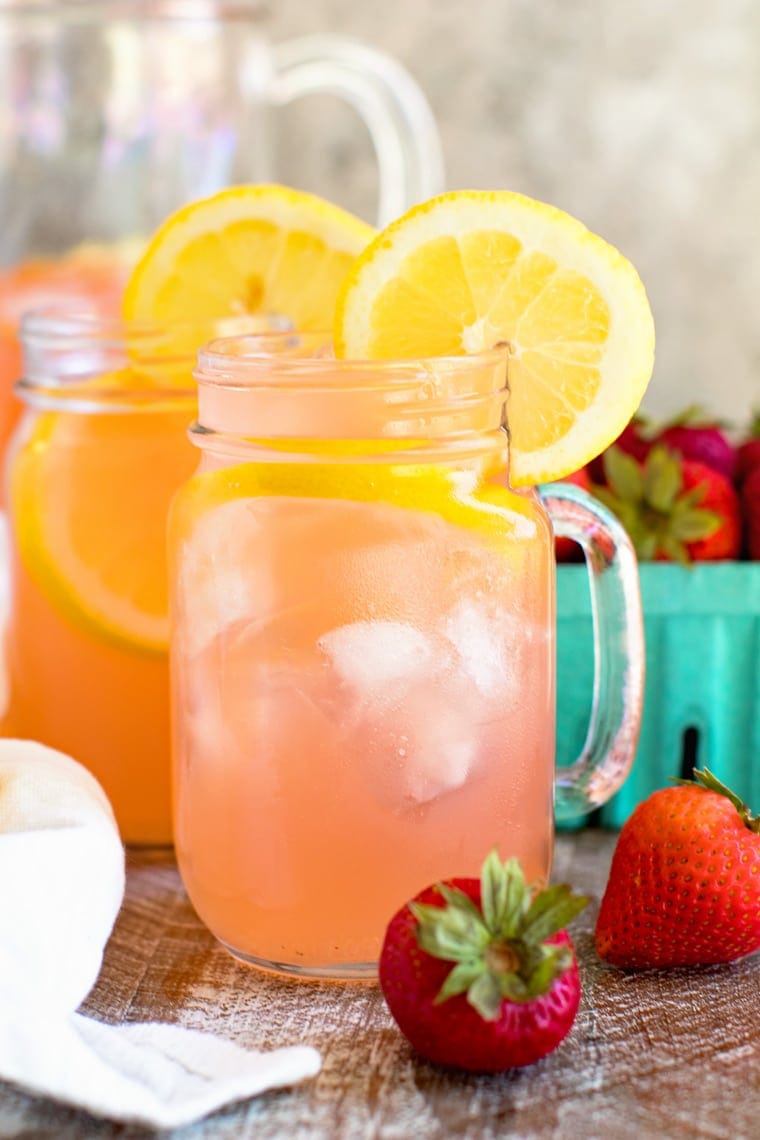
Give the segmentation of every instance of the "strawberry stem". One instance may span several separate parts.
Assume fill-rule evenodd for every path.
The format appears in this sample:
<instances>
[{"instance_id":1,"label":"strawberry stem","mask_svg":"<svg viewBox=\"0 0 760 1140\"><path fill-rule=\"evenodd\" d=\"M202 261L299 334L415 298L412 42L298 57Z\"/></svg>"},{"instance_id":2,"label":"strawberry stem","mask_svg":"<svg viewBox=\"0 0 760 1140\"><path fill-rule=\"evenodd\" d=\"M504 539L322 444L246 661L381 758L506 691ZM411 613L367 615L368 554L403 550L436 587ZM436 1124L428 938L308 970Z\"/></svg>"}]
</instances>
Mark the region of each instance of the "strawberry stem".
<instances>
[{"instance_id":1,"label":"strawberry stem","mask_svg":"<svg viewBox=\"0 0 760 1140\"><path fill-rule=\"evenodd\" d=\"M760 815L753 815L748 805L735 793L708 769L693 769L692 773L693 779L677 779L673 782L685 785L691 786L695 783L707 790L721 795L728 799L736 809L745 826L754 833L760 834Z\"/></svg>"}]
</instances>

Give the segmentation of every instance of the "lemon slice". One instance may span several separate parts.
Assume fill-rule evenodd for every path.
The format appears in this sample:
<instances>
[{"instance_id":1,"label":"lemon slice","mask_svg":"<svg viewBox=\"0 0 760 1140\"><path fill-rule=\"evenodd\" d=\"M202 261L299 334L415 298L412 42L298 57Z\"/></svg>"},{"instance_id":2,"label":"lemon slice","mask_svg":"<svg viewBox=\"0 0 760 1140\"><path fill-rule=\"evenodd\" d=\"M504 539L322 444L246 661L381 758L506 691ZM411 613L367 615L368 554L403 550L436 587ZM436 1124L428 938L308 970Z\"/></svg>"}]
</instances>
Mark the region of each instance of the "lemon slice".
<instances>
[{"instance_id":1,"label":"lemon slice","mask_svg":"<svg viewBox=\"0 0 760 1140\"><path fill-rule=\"evenodd\" d=\"M511 537L510 527L532 525L536 509L525 493L515 492L486 470L464 471L455 466L411 463L335 461L341 451L349 457L356 444L331 441L328 459L302 463L274 462L246 463L194 475L182 489L172 505L172 533L178 539L187 538L194 530L198 520L231 500L265 497L315 498L384 504L434 514L449 522L479 534L481 538L501 546Z\"/></svg>"},{"instance_id":2,"label":"lemon slice","mask_svg":"<svg viewBox=\"0 0 760 1140\"><path fill-rule=\"evenodd\" d=\"M227 189L179 209L159 227L137 264L125 291L123 310L126 317L165 322L198 322L201 328L211 320L262 313L280 314L302 330L331 328L336 295L354 259L376 233L372 227L347 212L311 194L276 185L245 185Z\"/></svg>"},{"instance_id":3,"label":"lemon slice","mask_svg":"<svg viewBox=\"0 0 760 1140\"><path fill-rule=\"evenodd\" d=\"M197 454L186 437L186 427L193 414L193 402L189 397L171 410L134 415L126 431L124 415L104 413L84 416L75 412L48 412L40 414L11 467L10 498L20 557L30 577L57 611L77 628L135 651L154 653L165 651L168 643L167 578L165 544L166 519L172 494L197 466ZM101 390L112 380L114 386L127 382L122 375L101 377L91 385Z\"/></svg>"},{"instance_id":4,"label":"lemon slice","mask_svg":"<svg viewBox=\"0 0 760 1140\"><path fill-rule=\"evenodd\" d=\"M339 358L387 358L469 354L505 342L509 352L510 477L514 486L553 481L581 467L614 440L639 406L653 369L655 327L644 287L635 269L617 250L564 212L518 194L506 192L455 191L416 206L378 235L354 262L336 302L334 339Z\"/></svg>"}]
</instances>

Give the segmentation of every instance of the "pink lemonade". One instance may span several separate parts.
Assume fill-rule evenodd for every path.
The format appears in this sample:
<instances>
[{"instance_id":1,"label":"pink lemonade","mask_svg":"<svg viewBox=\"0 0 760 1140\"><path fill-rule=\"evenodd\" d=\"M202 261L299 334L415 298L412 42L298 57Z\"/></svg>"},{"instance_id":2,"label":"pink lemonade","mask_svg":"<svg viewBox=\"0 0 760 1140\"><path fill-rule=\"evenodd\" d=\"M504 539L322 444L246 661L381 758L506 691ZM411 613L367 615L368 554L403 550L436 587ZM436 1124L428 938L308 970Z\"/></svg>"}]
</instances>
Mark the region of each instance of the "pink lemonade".
<instances>
[{"instance_id":1,"label":"pink lemonade","mask_svg":"<svg viewBox=\"0 0 760 1140\"><path fill-rule=\"evenodd\" d=\"M520 857L528 880L546 881L551 863L554 765L553 608L553 544L551 526L535 492L516 493L506 485L506 436L496 431L479 454L453 458L443 445L423 461L402 450L391 461L372 452L357 462L352 456L362 446L334 440L312 442L298 458L279 459L282 441L249 448L251 461L241 461L239 441L208 430L237 422L252 392L205 391L200 385L202 468L174 501L170 527L175 760L175 842L183 880L200 917L231 951L249 962L306 975L354 976L373 972L387 921L400 903L430 881L456 874L477 874L489 848ZM260 393L259 418L275 434L278 415Z\"/></svg>"}]
</instances>

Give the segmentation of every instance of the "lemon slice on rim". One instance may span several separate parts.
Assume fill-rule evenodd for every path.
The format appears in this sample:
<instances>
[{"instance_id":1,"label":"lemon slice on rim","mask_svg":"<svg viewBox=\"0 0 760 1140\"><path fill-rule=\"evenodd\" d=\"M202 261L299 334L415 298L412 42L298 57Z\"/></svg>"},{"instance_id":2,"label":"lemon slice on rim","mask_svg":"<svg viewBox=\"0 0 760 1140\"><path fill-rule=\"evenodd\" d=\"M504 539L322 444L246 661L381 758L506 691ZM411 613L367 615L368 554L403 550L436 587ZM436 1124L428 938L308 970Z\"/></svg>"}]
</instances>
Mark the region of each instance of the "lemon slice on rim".
<instances>
[{"instance_id":1,"label":"lemon slice on rim","mask_svg":"<svg viewBox=\"0 0 760 1140\"><path fill-rule=\"evenodd\" d=\"M330 328L336 295L356 256L374 236L375 229L349 213L314 195L272 184L234 186L185 206L170 216L156 232L134 270L124 295L124 316L162 322L179 321L206 324L209 320L263 313L282 315L300 330Z\"/></svg>"},{"instance_id":2,"label":"lemon slice on rim","mask_svg":"<svg viewBox=\"0 0 760 1140\"><path fill-rule=\"evenodd\" d=\"M505 342L509 352L510 478L515 487L555 480L583 466L615 439L639 406L652 372L654 356L654 323L646 293L636 270L620 252L563 211L512 192L452 191L413 208L377 236L358 257L348 275L336 302L334 337L337 356L348 358L410 358L472 353Z\"/></svg>"}]
</instances>

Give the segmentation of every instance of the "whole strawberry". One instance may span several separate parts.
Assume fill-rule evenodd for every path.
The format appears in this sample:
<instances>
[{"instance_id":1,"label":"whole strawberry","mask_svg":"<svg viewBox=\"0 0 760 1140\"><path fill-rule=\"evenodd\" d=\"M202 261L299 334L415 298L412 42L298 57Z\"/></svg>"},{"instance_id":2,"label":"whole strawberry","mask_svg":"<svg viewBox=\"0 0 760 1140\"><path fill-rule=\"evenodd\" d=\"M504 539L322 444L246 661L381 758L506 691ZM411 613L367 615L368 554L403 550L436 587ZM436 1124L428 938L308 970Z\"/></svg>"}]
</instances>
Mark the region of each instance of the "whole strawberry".
<instances>
[{"instance_id":1,"label":"whole strawberry","mask_svg":"<svg viewBox=\"0 0 760 1140\"><path fill-rule=\"evenodd\" d=\"M722 427L715 419L707 415L698 406L692 406L660 428L655 441L663 444L686 459L703 463L724 475L727 479L733 479L736 465L736 456L735 449Z\"/></svg>"},{"instance_id":2,"label":"whole strawberry","mask_svg":"<svg viewBox=\"0 0 760 1140\"><path fill-rule=\"evenodd\" d=\"M558 1046L573 1024L582 992L574 948L564 928L589 901L558 884L536 894L526 884L518 861L512 858L502 865L495 851L485 860L480 879L462 878L428 887L398 911L387 928L379 965L380 984L390 1010L401 1031L420 1055L436 1064L478 1072L497 1072L534 1063Z\"/></svg>"},{"instance_id":3,"label":"whole strawberry","mask_svg":"<svg viewBox=\"0 0 760 1140\"><path fill-rule=\"evenodd\" d=\"M760 560L760 464L752 470L743 482L740 493L744 521L745 539L745 548L748 559L756 561Z\"/></svg>"},{"instance_id":4,"label":"whole strawberry","mask_svg":"<svg viewBox=\"0 0 760 1140\"><path fill-rule=\"evenodd\" d=\"M760 467L760 410L755 413L747 435L738 446L736 456L735 481L739 487L756 468Z\"/></svg>"},{"instance_id":5,"label":"whole strawberry","mask_svg":"<svg viewBox=\"0 0 760 1140\"><path fill-rule=\"evenodd\" d=\"M683 563L735 559L741 551L742 525L739 499L735 488L728 478L705 464L682 458L659 443L652 448L642 465L613 446L605 454L606 486L594 485L593 492L620 520L630 536L639 558L645 561L677 561Z\"/></svg>"},{"instance_id":6,"label":"whole strawberry","mask_svg":"<svg viewBox=\"0 0 760 1140\"><path fill-rule=\"evenodd\" d=\"M658 791L639 804L620 831L596 925L595 942L600 957L617 966L634 969L729 962L760 950L760 819L752 817L746 805L707 770L694 771L694 782L686 781Z\"/></svg>"}]
</instances>

